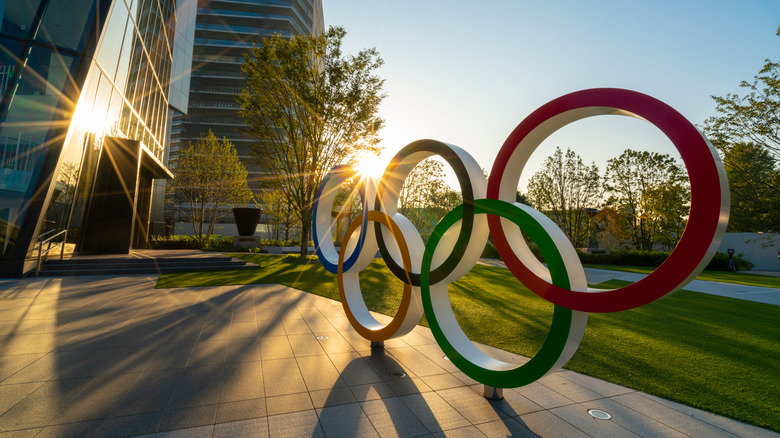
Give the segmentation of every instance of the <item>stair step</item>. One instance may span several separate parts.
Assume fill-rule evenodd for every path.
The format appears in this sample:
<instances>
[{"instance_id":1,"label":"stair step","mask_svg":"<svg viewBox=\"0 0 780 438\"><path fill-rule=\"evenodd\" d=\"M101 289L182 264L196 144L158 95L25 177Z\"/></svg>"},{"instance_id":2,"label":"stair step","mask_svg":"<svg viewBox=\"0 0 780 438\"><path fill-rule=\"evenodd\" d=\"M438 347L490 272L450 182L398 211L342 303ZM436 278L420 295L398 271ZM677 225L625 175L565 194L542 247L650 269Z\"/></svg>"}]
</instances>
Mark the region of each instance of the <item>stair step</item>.
<instances>
[{"instance_id":1,"label":"stair step","mask_svg":"<svg viewBox=\"0 0 780 438\"><path fill-rule=\"evenodd\" d=\"M245 261L221 255L206 257L171 257L154 259L146 258L142 259L134 258L113 258L107 259L91 258L56 260L49 260L42 265L40 275L53 277L60 276L109 275L154 274L177 272L205 271L247 269L256 267L247 265Z\"/></svg>"},{"instance_id":2,"label":"stair step","mask_svg":"<svg viewBox=\"0 0 780 438\"><path fill-rule=\"evenodd\" d=\"M230 265L238 263L245 264L243 261L233 261L229 259L227 260L203 261L183 260L185 261L158 261L156 262L152 261L141 263L123 263L119 262L103 263L94 261L87 263L55 263L47 262L42 266L47 269L80 269L103 268L121 268L125 267L140 268L172 267L189 266L215 266Z\"/></svg>"},{"instance_id":3,"label":"stair step","mask_svg":"<svg viewBox=\"0 0 780 438\"><path fill-rule=\"evenodd\" d=\"M45 267L40 271L40 276L77 276L100 275L123 275L146 274L153 274L183 272L230 270L238 270L255 268L255 266L248 266L244 263L235 262L230 264L222 264L218 266L210 265L180 266L171 266L155 268L143 267L129 267L115 268L97 267L93 268L71 267L68 269L61 269Z\"/></svg>"}]
</instances>

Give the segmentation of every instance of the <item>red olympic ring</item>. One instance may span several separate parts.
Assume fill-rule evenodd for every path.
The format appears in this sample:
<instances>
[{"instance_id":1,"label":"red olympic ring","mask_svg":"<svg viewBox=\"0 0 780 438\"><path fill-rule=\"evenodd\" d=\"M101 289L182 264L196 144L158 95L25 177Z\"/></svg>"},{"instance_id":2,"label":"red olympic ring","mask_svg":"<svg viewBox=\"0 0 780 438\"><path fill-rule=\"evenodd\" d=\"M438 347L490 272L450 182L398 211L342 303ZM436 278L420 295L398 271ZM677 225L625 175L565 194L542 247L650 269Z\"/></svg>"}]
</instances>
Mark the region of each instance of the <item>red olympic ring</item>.
<instances>
[{"instance_id":1,"label":"red olympic ring","mask_svg":"<svg viewBox=\"0 0 780 438\"><path fill-rule=\"evenodd\" d=\"M527 287L537 295L555 304L574 310L586 312L614 312L636 308L672 293L700 273L717 249L727 224L729 199L728 184L715 150L705 137L683 116L665 103L644 94L628 90L604 88L578 91L555 99L540 107L519 124L508 137L498 154L489 178L487 197L513 202L519 177L528 155L551 133L572 122L590 116L608 114L627 115L643 119L653 124L669 138L681 155L689 176L691 191L691 207L688 223L678 244L665 262L645 278L635 283L618 289L601 291L574 291L558 287L538 276L521 262L507 238L501 218L489 214L488 222L497 250L511 272Z\"/></svg>"}]
</instances>

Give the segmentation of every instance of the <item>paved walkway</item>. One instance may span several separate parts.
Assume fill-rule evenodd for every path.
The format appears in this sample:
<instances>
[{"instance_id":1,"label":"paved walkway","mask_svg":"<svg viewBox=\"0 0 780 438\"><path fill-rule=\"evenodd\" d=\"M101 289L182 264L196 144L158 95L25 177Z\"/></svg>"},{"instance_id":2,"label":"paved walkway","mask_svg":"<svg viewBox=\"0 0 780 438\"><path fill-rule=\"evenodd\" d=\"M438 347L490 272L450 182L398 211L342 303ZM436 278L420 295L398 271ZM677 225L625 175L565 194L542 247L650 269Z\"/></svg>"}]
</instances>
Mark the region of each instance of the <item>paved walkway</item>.
<instances>
[{"instance_id":1,"label":"paved walkway","mask_svg":"<svg viewBox=\"0 0 780 438\"><path fill-rule=\"evenodd\" d=\"M780 305L780 289L765 287L761 287L700 280L693 280L683 288L685 290L698 292L776 305ZM588 284L597 284L614 279L636 282L644 278L645 274L600 269L584 268ZM503 261L495 259L480 259L479 264L507 268Z\"/></svg>"},{"instance_id":2,"label":"paved walkway","mask_svg":"<svg viewBox=\"0 0 780 438\"><path fill-rule=\"evenodd\" d=\"M553 374L523 388L504 390L504 401L488 401L479 394L482 387L458 371L443 355L428 329L418 326L410 335L386 343L386 349L372 352L369 343L352 330L338 302L279 285L269 285L155 289L156 276L105 277L37 278L2 282L0 289L0 436L104 436L211 437L238 436L353 437L392 436L695 437L774 437L778 434L569 371ZM596 420L587 413L590 408L610 412L612 420ZM506 360L523 361L520 357L490 348L491 353Z\"/></svg>"}]
</instances>

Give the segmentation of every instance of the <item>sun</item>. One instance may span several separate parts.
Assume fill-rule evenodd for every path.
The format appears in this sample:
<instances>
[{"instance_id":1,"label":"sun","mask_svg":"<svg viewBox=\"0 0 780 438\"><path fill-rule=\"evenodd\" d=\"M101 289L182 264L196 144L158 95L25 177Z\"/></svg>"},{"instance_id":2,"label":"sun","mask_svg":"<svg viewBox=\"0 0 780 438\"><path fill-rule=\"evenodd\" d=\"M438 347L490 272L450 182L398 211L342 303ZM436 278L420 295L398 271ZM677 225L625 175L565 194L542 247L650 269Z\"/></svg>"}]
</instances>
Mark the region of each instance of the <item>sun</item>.
<instances>
[{"instance_id":1,"label":"sun","mask_svg":"<svg viewBox=\"0 0 780 438\"><path fill-rule=\"evenodd\" d=\"M363 177L372 177L375 179L379 179L382 175L385 169L387 163L379 157L369 152L365 152L358 155L356 158L355 166L358 173Z\"/></svg>"}]
</instances>

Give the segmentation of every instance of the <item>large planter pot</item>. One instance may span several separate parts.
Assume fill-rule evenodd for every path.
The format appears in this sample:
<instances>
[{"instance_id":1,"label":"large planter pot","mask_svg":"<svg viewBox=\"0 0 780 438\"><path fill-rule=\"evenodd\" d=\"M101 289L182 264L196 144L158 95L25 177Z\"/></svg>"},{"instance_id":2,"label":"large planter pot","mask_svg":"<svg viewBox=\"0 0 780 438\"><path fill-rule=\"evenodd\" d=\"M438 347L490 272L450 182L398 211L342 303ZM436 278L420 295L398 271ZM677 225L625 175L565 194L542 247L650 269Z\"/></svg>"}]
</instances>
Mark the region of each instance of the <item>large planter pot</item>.
<instances>
[{"instance_id":1,"label":"large planter pot","mask_svg":"<svg viewBox=\"0 0 780 438\"><path fill-rule=\"evenodd\" d=\"M238 230L239 236L253 236L255 233L257 225L261 216L262 210L258 208L233 208L234 217Z\"/></svg>"}]
</instances>

